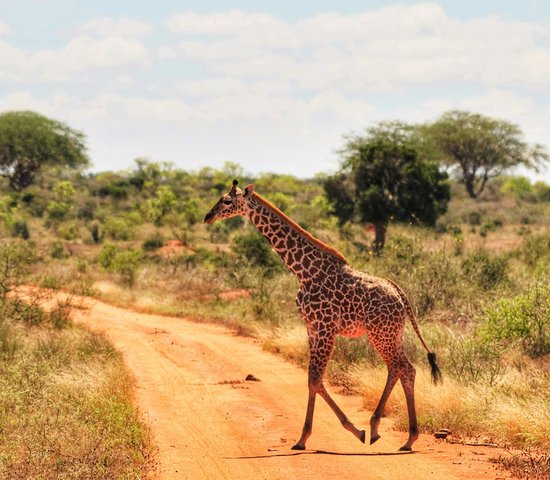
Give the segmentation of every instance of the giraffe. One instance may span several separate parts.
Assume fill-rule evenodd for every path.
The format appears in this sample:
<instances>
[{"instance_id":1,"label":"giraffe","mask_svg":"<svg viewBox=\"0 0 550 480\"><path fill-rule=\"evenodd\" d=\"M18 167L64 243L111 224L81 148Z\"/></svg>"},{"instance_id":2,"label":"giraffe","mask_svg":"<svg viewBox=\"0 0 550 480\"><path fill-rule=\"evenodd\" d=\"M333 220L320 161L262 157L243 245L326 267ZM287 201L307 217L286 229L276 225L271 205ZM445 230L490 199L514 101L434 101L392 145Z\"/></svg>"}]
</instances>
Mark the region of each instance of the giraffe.
<instances>
[{"instance_id":1,"label":"giraffe","mask_svg":"<svg viewBox=\"0 0 550 480\"><path fill-rule=\"evenodd\" d=\"M239 215L249 218L280 256L290 271L298 278L300 285L296 300L298 310L307 328L310 355L308 373L308 398L306 416L301 435L292 450L304 450L311 434L316 396L323 398L334 412L344 427L364 443L366 434L352 423L328 393L323 383L323 376L334 346L336 336L357 337L366 335L387 365L388 373L386 384L378 404L370 420L370 445L380 438L378 430L385 404L396 383L400 380L404 391L409 419L408 439L400 451L411 451L418 434L414 395L415 369L405 355L403 348L403 333L406 317L410 319L414 330L427 352L433 381L438 384L442 377L436 362L436 355L429 350L421 335L409 300L400 287L393 281L372 276L353 269L342 254L314 237L256 192L253 183L242 189L237 187L238 181L234 180L230 189L205 216L204 222L209 224Z\"/></svg>"}]
</instances>

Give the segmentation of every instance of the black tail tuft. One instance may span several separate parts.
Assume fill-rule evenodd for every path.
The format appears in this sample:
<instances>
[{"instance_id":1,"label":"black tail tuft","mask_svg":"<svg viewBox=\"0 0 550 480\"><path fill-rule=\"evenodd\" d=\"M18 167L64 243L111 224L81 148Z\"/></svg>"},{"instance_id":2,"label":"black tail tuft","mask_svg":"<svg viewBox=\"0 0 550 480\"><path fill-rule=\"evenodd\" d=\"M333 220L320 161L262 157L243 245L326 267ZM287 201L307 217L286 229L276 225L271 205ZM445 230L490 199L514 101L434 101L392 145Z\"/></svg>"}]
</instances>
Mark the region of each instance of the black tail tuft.
<instances>
[{"instance_id":1,"label":"black tail tuft","mask_svg":"<svg viewBox=\"0 0 550 480\"><path fill-rule=\"evenodd\" d=\"M437 358L435 353L430 351L427 355L429 363L431 367L431 372L432 380L434 384L442 383L443 379L442 374L437 364Z\"/></svg>"}]
</instances>

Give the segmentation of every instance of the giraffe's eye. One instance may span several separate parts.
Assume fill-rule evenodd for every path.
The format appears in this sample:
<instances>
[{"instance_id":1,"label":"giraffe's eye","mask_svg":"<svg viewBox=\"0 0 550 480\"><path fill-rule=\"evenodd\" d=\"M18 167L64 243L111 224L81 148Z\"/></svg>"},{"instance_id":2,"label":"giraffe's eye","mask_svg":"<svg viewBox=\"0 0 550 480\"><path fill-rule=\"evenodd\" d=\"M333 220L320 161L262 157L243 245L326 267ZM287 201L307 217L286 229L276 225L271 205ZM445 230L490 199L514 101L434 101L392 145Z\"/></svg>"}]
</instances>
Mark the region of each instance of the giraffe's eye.
<instances>
[{"instance_id":1,"label":"giraffe's eye","mask_svg":"<svg viewBox=\"0 0 550 480\"><path fill-rule=\"evenodd\" d=\"M232 199L224 199L223 202L224 205L231 205L233 201Z\"/></svg>"}]
</instances>

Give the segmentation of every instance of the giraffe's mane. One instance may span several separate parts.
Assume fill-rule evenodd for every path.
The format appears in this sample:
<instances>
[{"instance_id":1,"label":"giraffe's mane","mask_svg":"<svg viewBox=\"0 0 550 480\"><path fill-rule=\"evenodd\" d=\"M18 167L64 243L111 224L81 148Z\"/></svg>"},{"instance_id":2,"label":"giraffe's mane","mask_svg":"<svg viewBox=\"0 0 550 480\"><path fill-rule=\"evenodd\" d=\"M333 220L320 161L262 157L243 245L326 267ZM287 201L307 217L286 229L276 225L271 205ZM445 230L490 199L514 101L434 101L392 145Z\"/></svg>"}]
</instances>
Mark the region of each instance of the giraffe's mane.
<instances>
[{"instance_id":1,"label":"giraffe's mane","mask_svg":"<svg viewBox=\"0 0 550 480\"><path fill-rule=\"evenodd\" d=\"M308 232L296 222L289 217L282 211L256 192L253 192L253 196L259 203L282 219L293 229L297 231L301 235L307 239L310 243L324 251L343 261L348 265L348 262L344 255L332 247L323 242Z\"/></svg>"}]
</instances>

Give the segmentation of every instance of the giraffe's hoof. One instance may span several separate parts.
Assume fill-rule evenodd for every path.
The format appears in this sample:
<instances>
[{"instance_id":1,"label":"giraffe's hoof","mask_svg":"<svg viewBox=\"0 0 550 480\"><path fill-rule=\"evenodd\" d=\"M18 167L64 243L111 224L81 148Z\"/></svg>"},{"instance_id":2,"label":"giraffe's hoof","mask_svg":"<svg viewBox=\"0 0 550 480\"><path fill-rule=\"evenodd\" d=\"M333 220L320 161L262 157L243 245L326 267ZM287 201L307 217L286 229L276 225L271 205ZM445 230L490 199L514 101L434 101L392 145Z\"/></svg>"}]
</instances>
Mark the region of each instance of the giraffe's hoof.
<instances>
[{"instance_id":1,"label":"giraffe's hoof","mask_svg":"<svg viewBox=\"0 0 550 480\"><path fill-rule=\"evenodd\" d=\"M378 434L370 438L370 445L374 444L375 442L381 438Z\"/></svg>"},{"instance_id":2,"label":"giraffe's hoof","mask_svg":"<svg viewBox=\"0 0 550 480\"><path fill-rule=\"evenodd\" d=\"M399 450L400 451L412 451L412 448L406 445L402 446Z\"/></svg>"},{"instance_id":3,"label":"giraffe's hoof","mask_svg":"<svg viewBox=\"0 0 550 480\"><path fill-rule=\"evenodd\" d=\"M292 449L290 450L305 450L305 446L299 445L300 444L296 444L290 448Z\"/></svg>"},{"instance_id":4,"label":"giraffe's hoof","mask_svg":"<svg viewBox=\"0 0 550 480\"><path fill-rule=\"evenodd\" d=\"M362 443L365 443L366 439L366 434L364 430L362 430L359 432L361 433L360 440Z\"/></svg>"}]
</instances>

